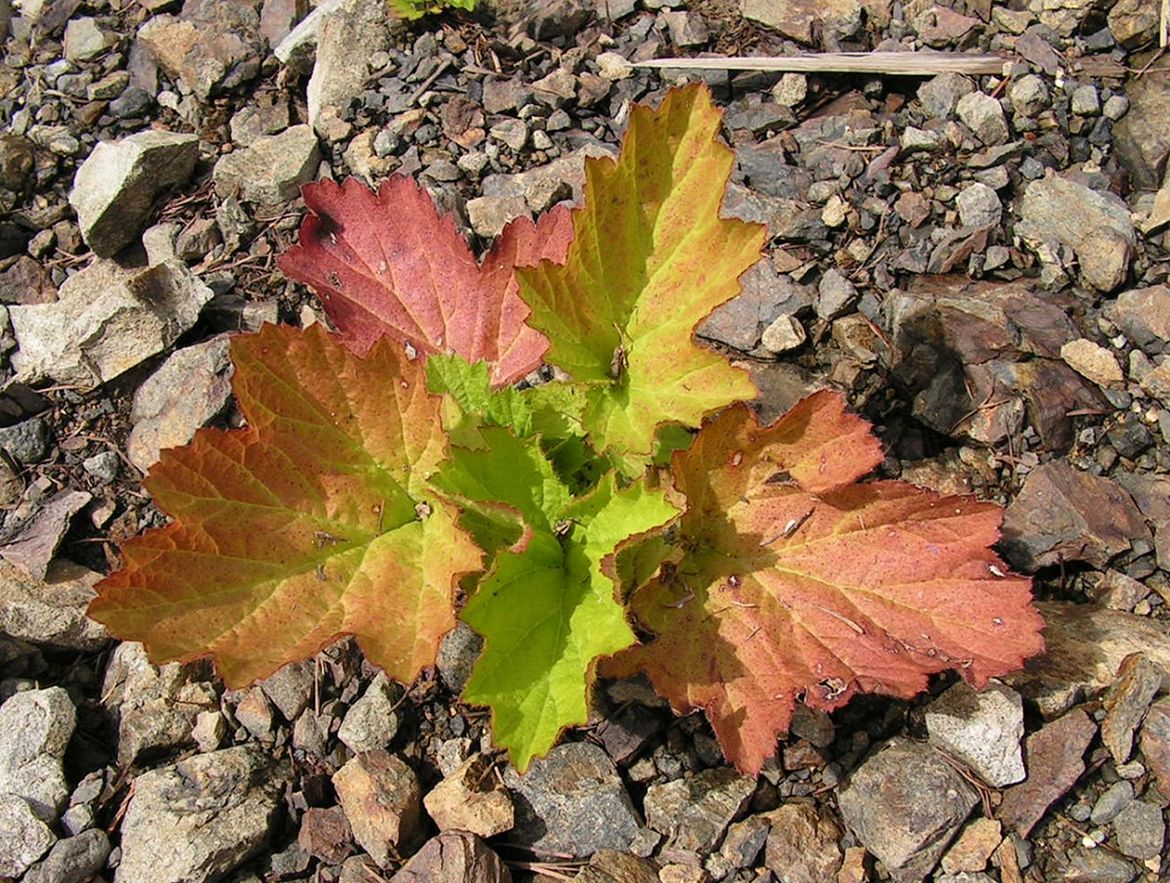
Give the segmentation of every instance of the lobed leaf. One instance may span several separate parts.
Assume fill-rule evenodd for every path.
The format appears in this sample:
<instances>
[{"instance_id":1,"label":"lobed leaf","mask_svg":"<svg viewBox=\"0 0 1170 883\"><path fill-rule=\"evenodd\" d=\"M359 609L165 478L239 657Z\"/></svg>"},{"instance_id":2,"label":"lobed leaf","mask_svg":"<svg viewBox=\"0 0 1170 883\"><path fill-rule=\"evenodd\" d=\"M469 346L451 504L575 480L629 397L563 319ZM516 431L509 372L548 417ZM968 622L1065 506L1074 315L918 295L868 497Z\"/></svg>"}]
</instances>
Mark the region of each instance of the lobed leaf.
<instances>
[{"instance_id":1,"label":"lobed leaf","mask_svg":"<svg viewBox=\"0 0 1170 883\"><path fill-rule=\"evenodd\" d=\"M519 297L515 268L543 260L562 261L571 235L567 209L560 207L542 215L537 224L524 217L509 224L479 265L449 217L440 217L430 197L410 178L394 177L383 183L376 194L354 177L343 182L321 181L303 186L302 192L310 212L302 222L298 244L279 258L279 267L290 277L311 286L318 295L331 321L359 355L385 335L414 348L423 358L434 353L455 353L471 363L484 360L491 366L492 385L506 386L540 366L548 344L543 335L524 324L529 310Z\"/></svg>"},{"instance_id":2,"label":"lobed leaf","mask_svg":"<svg viewBox=\"0 0 1170 883\"><path fill-rule=\"evenodd\" d=\"M677 711L704 710L728 758L746 773L758 772L789 724L796 700L828 710L842 705L857 691L908 697L925 688L929 675L954 667L976 684L1013 669L1042 649L1040 616L1032 607L1028 579L1011 575L989 547L999 539L1000 508L963 497L945 497L898 481L855 482L881 459L879 446L861 419L846 414L840 396L825 392L810 397L770 427L762 427L748 408L736 405L703 427L689 451L674 455L675 481L688 498L678 537L686 556L676 565L668 564L630 600L635 619L657 637L620 655L611 666L616 674L644 670Z\"/></svg>"},{"instance_id":3,"label":"lobed leaf","mask_svg":"<svg viewBox=\"0 0 1170 883\"><path fill-rule=\"evenodd\" d=\"M455 508L429 491L426 479L446 454L446 442L438 420L440 400L426 392L421 365L398 360L389 342L376 343L365 358L357 357L317 325L304 331L267 325L260 333L232 339L233 387L248 428L234 431L201 430L187 447L165 451L145 483L159 507L175 520L123 545L124 566L98 585L89 613L119 638L143 642L153 662L213 657L228 686L239 687L268 675L287 662L308 657L341 635L354 634L369 659L393 677L408 682L435 659L439 638L454 626L453 590L458 577L481 567L481 553L455 522Z\"/></svg>"},{"instance_id":4,"label":"lobed leaf","mask_svg":"<svg viewBox=\"0 0 1170 883\"><path fill-rule=\"evenodd\" d=\"M673 422L695 427L706 413L757 394L746 371L731 366L724 357L696 346L691 332L702 318L739 292L738 277L759 259L764 237L763 226L720 217L720 206L735 156L716 140L721 118L705 86L698 84L670 92L657 111L636 106L618 159L587 159L584 206L572 212L573 237L564 263L548 261L518 271L522 297L533 310L529 322L552 340L547 359L588 388L583 423L598 450L612 453L634 471L650 458L658 426Z\"/></svg>"},{"instance_id":5,"label":"lobed leaf","mask_svg":"<svg viewBox=\"0 0 1170 883\"><path fill-rule=\"evenodd\" d=\"M491 707L494 743L507 748L516 767L523 771L534 756L547 752L563 729L587 721L587 699L597 659L629 646L635 641L613 581L612 559L617 551L645 532L663 525L678 513L662 492L648 489L640 482L617 491L612 473L588 496L573 501L541 455L535 440L520 441L503 430L489 430L490 452L455 451L437 484L488 519L492 508L475 504L501 502L522 515L528 531L521 545L496 552L495 563L465 607L461 617L485 638L485 648L463 693L466 701Z\"/></svg>"}]
</instances>

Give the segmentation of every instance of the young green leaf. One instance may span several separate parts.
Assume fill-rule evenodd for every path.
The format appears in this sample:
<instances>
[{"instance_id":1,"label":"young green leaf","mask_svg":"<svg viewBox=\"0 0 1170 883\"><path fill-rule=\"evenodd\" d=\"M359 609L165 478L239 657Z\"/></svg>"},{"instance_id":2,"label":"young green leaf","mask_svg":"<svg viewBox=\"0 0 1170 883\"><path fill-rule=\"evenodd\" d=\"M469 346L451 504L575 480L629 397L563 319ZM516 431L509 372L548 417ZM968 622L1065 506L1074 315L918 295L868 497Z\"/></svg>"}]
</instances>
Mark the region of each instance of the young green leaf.
<instances>
[{"instance_id":1,"label":"young green leaf","mask_svg":"<svg viewBox=\"0 0 1170 883\"><path fill-rule=\"evenodd\" d=\"M327 314L347 341L360 355L384 335L414 348L422 358L434 353L455 353L472 363L485 360L491 367L492 385L506 386L538 367L548 346L544 337L524 323L529 310L519 298L514 268L543 260L562 261L572 232L566 208L557 208L543 215L536 224L525 217L510 223L479 265L449 218L440 217L430 197L411 178L395 177L384 182L376 194L354 177L339 185L328 180L306 185L302 191L310 213L302 223L298 245L280 257L279 266L288 276L312 287L321 299Z\"/></svg>"},{"instance_id":2,"label":"young green leaf","mask_svg":"<svg viewBox=\"0 0 1170 883\"><path fill-rule=\"evenodd\" d=\"M584 207L572 211L573 240L563 265L549 261L518 271L522 297L533 310L529 322L552 341L547 358L588 389L583 424L598 450L611 453L632 471L650 459L657 426L670 421L696 427L704 415L735 401L753 398L757 393L746 372L731 366L723 357L695 345L692 330L703 317L739 292L738 277L760 258L764 227L720 217L720 207L735 155L716 140L721 117L702 84L671 91L657 111L635 107L619 160L587 159Z\"/></svg>"},{"instance_id":3,"label":"young green leaf","mask_svg":"<svg viewBox=\"0 0 1170 883\"><path fill-rule=\"evenodd\" d=\"M762 427L744 406L733 407L703 427L690 450L674 456L675 485L688 496L678 538L686 557L668 566L632 597L632 613L656 638L614 660L613 674L644 670L677 711L704 709L730 761L752 774L774 753L776 736L787 730L796 699L826 709L838 707L856 692L878 692L907 697L925 688L930 674L955 667L975 684L1014 669L1042 648L1040 615L1031 606L1028 579L1012 575L989 548L999 537L1000 508L966 498L941 496L901 482L855 482L881 459L880 449L862 420L845 414L840 396L823 392L805 400L771 427Z\"/></svg>"},{"instance_id":4,"label":"young green leaf","mask_svg":"<svg viewBox=\"0 0 1170 883\"><path fill-rule=\"evenodd\" d=\"M639 482L617 491L612 472L590 495L570 504L563 490L550 490L546 473L543 492L535 496L498 487L496 476L481 483L477 492L483 497L507 497L510 504L523 511L532 530L522 551L501 551L462 613L462 618L485 638L485 648L463 693L466 701L491 707L494 743L507 748L514 766L523 771L534 756L547 752L563 729L587 721L587 698L597 659L630 646L635 641L621 602L615 595L612 560L616 552L645 532L659 527L678 514L662 492L649 489ZM456 453L457 470L473 468L481 464L464 460Z\"/></svg>"},{"instance_id":5,"label":"young green leaf","mask_svg":"<svg viewBox=\"0 0 1170 883\"><path fill-rule=\"evenodd\" d=\"M227 685L238 688L266 676L287 662L308 657L341 635L354 634L371 661L406 683L435 660L439 638L454 626L453 589L459 576L480 569L481 553L455 522L455 509L428 489L426 479L445 455L447 445L438 419L440 399L426 393L422 367L396 357L388 340L374 345L365 359L357 357L318 325L305 331L267 325L259 334L232 339L233 389L249 427L234 431L202 430L188 447L165 451L145 483L159 507L175 520L123 545L124 567L99 584L89 614L121 639L143 641L153 662L213 656Z\"/></svg>"}]
</instances>

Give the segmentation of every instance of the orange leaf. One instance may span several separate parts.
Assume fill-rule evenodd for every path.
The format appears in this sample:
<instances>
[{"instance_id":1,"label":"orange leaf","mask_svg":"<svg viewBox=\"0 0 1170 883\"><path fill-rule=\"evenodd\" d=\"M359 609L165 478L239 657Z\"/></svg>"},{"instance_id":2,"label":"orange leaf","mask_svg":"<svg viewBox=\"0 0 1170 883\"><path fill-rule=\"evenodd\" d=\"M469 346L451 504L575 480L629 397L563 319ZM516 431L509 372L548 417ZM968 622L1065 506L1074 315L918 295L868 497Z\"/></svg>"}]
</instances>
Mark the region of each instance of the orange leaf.
<instances>
[{"instance_id":1,"label":"orange leaf","mask_svg":"<svg viewBox=\"0 0 1170 883\"><path fill-rule=\"evenodd\" d=\"M805 400L776 423L763 429L746 406L734 406L702 428L691 450L674 455L676 484L689 500L678 539L687 556L635 593L631 606L637 620L657 637L614 658L611 671L645 670L678 712L704 709L729 759L745 772L758 772L789 724L796 700L828 710L839 706L859 691L909 697L925 687L931 674L955 667L974 684L1014 669L1042 648L1040 615L1032 608L1028 579L1010 574L989 547L999 538L1000 508L964 497L944 497L899 481L855 482L881 460L880 448L863 420L845 413L841 397L824 391Z\"/></svg>"},{"instance_id":2,"label":"orange leaf","mask_svg":"<svg viewBox=\"0 0 1170 883\"><path fill-rule=\"evenodd\" d=\"M424 480L446 453L439 417L440 399L427 394L423 369L416 363L400 362L387 341L375 344L366 358L358 358L317 325L305 331L267 325L259 334L238 336L232 340L233 388L249 427L237 431L201 430L189 446L165 451L145 483L159 507L176 520L123 545L124 567L100 583L88 613L120 639L142 641L154 662L213 656L227 685L236 688L268 675L285 663L309 657L341 635L354 634L370 659L396 679L408 682L435 659L439 638L454 626L453 588L460 575L480 568L480 552L455 523L456 511L427 492Z\"/></svg>"}]
</instances>

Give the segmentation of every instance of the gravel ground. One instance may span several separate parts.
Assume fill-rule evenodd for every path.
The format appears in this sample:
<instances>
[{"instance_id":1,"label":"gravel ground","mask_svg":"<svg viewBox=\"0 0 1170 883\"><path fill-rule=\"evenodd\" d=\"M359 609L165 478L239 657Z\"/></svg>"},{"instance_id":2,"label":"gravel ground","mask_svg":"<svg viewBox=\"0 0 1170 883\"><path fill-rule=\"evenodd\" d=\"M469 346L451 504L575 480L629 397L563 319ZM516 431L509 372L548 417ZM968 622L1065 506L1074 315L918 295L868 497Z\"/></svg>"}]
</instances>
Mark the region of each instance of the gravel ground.
<instances>
[{"instance_id":1,"label":"gravel ground","mask_svg":"<svg viewBox=\"0 0 1170 883\"><path fill-rule=\"evenodd\" d=\"M1170 482L1169 227L1170 65L1158 48L1158 4L1149 0L891 2L870 0L508 2L406 25L389 20L380 0L191 0L0 0L0 304L0 703L0 878L30 881L486 881L546 877L586 881L935 881L939 883L1166 880L1166 809L1170 799ZM661 56L920 49L1001 54L1003 69L993 76L706 73L738 157L724 212L768 224L767 257L743 278L743 294L704 320L698 336L752 370L767 419L818 387L838 387L876 425L889 453L879 473L1006 504L1003 555L1016 570L1034 575L1049 652L979 695L949 676L911 703L866 696L831 716L802 708L765 773L751 780L729 769L702 716L676 717L638 680L604 684L592 720L521 778L491 746L485 713L455 701L479 647L462 627L446 639L437 671L407 689L387 681L346 641L247 690L227 691L206 664L151 666L137 644L116 644L82 614L99 576L117 565L117 542L163 522L140 483L161 448L184 443L200 425L235 426L225 335L271 322L322 322L314 298L275 269L304 212L298 185L319 178L414 176L482 249L510 218L580 197L583 157L614 151L633 102L655 102L682 73L630 67Z\"/></svg>"}]
</instances>

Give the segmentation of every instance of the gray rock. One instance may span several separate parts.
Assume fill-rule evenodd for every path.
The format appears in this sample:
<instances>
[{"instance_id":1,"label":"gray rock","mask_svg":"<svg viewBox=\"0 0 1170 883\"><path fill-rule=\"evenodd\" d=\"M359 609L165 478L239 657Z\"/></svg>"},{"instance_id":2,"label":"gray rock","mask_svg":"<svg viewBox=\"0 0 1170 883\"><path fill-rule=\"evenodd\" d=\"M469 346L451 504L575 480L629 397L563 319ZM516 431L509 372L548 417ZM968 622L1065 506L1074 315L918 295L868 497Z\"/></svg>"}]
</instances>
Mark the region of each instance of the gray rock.
<instances>
[{"instance_id":1,"label":"gray rock","mask_svg":"<svg viewBox=\"0 0 1170 883\"><path fill-rule=\"evenodd\" d=\"M99 260L65 280L56 303L9 307L9 313L19 349L12 357L12 365L23 379L34 382L46 379L87 390L109 381L168 347L195 323L204 305L214 296L212 290L193 275L183 262L171 260L147 269L126 269L111 261Z\"/></svg>"},{"instance_id":2,"label":"gray rock","mask_svg":"<svg viewBox=\"0 0 1170 883\"><path fill-rule=\"evenodd\" d=\"M803 326L798 319L791 315L782 315L766 327L760 338L761 347L777 356L798 348L807 340L807 335Z\"/></svg>"},{"instance_id":3,"label":"gray rock","mask_svg":"<svg viewBox=\"0 0 1170 883\"><path fill-rule=\"evenodd\" d=\"M76 711L67 693L60 686L41 690L31 690L17 693L0 706L0 792L18 796L27 801L38 816L48 821L55 819L69 792L63 769L63 757L76 725Z\"/></svg>"},{"instance_id":4,"label":"gray rock","mask_svg":"<svg viewBox=\"0 0 1170 883\"><path fill-rule=\"evenodd\" d=\"M930 747L900 737L891 740L853 772L839 794L839 807L844 821L866 848L880 859L895 880L904 883L921 881L935 865L959 827L978 802L978 792Z\"/></svg>"},{"instance_id":5,"label":"gray rock","mask_svg":"<svg viewBox=\"0 0 1170 883\"><path fill-rule=\"evenodd\" d=\"M320 26L322 19L340 6L346 0L323 0L308 15L303 18L282 38L273 49L274 56L283 64L291 66L300 73L311 73L313 59L314 59Z\"/></svg>"},{"instance_id":6,"label":"gray rock","mask_svg":"<svg viewBox=\"0 0 1170 883\"><path fill-rule=\"evenodd\" d=\"M401 695L401 689L386 677L385 673L379 672L359 700L352 705L346 714L337 735L340 741L355 753L385 748L394 737L398 729L398 717L395 707Z\"/></svg>"},{"instance_id":7,"label":"gray rock","mask_svg":"<svg viewBox=\"0 0 1170 883\"><path fill-rule=\"evenodd\" d=\"M961 223L966 227L985 227L998 225L1002 217L1002 204L994 189L982 183L972 183L962 190L956 199Z\"/></svg>"},{"instance_id":8,"label":"gray rock","mask_svg":"<svg viewBox=\"0 0 1170 883\"><path fill-rule=\"evenodd\" d=\"M814 293L812 287L795 284L787 275L779 274L768 259L763 259L750 268L740 279L742 293L716 309L697 326L695 334L748 353L762 341L762 332L779 317L793 314L812 304Z\"/></svg>"},{"instance_id":9,"label":"gray rock","mask_svg":"<svg viewBox=\"0 0 1170 883\"><path fill-rule=\"evenodd\" d=\"M521 216L530 216L530 210L526 197L519 195L489 196L477 197L467 201L466 208L469 225L476 234L486 239L493 239L500 234L506 225L514 219Z\"/></svg>"},{"instance_id":10,"label":"gray rock","mask_svg":"<svg viewBox=\"0 0 1170 883\"><path fill-rule=\"evenodd\" d=\"M248 147L222 156L216 163L213 178L217 193L222 197L237 195L242 201L264 206L275 206L290 201L297 195L300 185L309 181L315 176L320 157L317 138L310 126L298 124L277 135L260 137Z\"/></svg>"},{"instance_id":11,"label":"gray rock","mask_svg":"<svg viewBox=\"0 0 1170 883\"><path fill-rule=\"evenodd\" d=\"M553 748L546 757L534 760L523 777L510 766L504 772L504 783L512 792L516 802L516 825L510 837L540 854L586 857L602 848L625 850L636 836L641 823L614 765L602 749L589 743L566 743Z\"/></svg>"},{"instance_id":12,"label":"gray rock","mask_svg":"<svg viewBox=\"0 0 1170 883\"><path fill-rule=\"evenodd\" d=\"M960 682L945 692L926 709L925 720L930 741L966 764L988 784L998 788L1021 781L1026 776L1021 746L1024 730L1022 699L1017 692L1001 684L993 683L979 693L965 682Z\"/></svg>"},{"instance_id":13,"label":"gray rock","mask_svg":"<svg viewBox=\"0 0 1170 883\"><path fill-rule=\"evenodd\" d=\"M383 750L361 753L346 763L331 778L356 842L366 851L381 868L386 868L401 856L411 854L423 840L421 790L416 774L405 762Z\"/></svg>"},{"instance_id":14,"label":"gray rock","mask_svg":"<svg viewBox=\"0 0 1170 883\"><path fill-rule=\"evenodd\" d=\"M1008 90L1009 99L1016 112L1026 116L1033 116L1050 106L1051 98L1050 93L1044 79L1035 74L1027 74L1012 82Z\"/></svg>"},{"instance_id":15,"label":"gray rock","mask_svg":"<svg viewBox=\"0 0 1170 883\"><path fill-rule=\"evenodd\" d=\"M1109 29L1118 44L1128 49L1136 49L1158 38L1159 19L1159 9L1139 0L1119 0L1109 9L1108 20Z\"/></svg>"},{"instance_id":16,"label":"gray rock","mask_svg":"<svg viewBox=\"0 0 1170 883\"><path fill-rule=\"evenodd\" d=\"M130 415L132 427L127 443L127 457L144 474L157 462L161 449L180 446L189 442L198 429L205 426L222 412L230 400L233 369L229 356L229 342L224 336L175 351L140 387L134 397Z\"/></svg>"},{"instance_id":17,"label":"gray rock","mask_svg":"<svg viewBox=\"0 0 1170 883\"><path fill-rule=\"evenodd\" d=\"M44 580L61 541L71 526L74 517L93 499L88 492L65 489L42 501L24 521L10 517L10 523L6 524L3 544L0 548L0 555L8 562L16 566L34 580Z\"/></svg>"},{"instance_id":18,"label":"gray rock","mask_svg":"<svg viewBox=\"0 0 1170 883\"><path fill-rule=\"evenodd\" d=\"M546 193L551 186L555 188L566 183L571 189L573 202L579 202L582 197L585 178L584 167L586 157L612 157L616 153L613 146L590 142L581 148L542 166L514 175L493 174L486 177L483 182L483 192L485 196L523 196L527 199Z\"/></svg>"},{"instance_id":19,"label":"gray rock","mask_svg":"<svg viewBox=\"0 0 1170 883\"><path fill-rule=\"evenodd\" d=\"M112 848L107 835L102 829L93 828L71 837L57 841L45 858L30 869L21 883L71 883L90 879L101 872Z\"/></svg>"},{"instance_id":20,"label":"gray rock","mask_svg":"<svg viewBox=\"0 0 1170 883\"><path fill-rule=\"evenodd\" d=\"M755 789L755 781L728 767L700 771L692 776L661 784L653 784L647 789L644 804L647 825L665 835L668 847L699 852L708 852L718 844L730 824L743 812Z\"/></svg>"},{"instance_id":21,"label":"gray rock","mask_svg":"<svg viewBox=\"0 0 1170 883\"><path fill-rule=\"evenodd\" d=\"M126 641L116 648L107 668L102 690L103 701L118 720L118 760L128 766L142 754L189 744L197 715L202 711L218 708L218 698L211 684L191 680L190 671L176 662L157 667L150 663L141 644Z\"/></svg>"},{"instance_id":22,"label":"gray rock","mask_svg":"<svg viewBox=\"0 0 1170 883\"><path fill-rule=\"evenodd\" d=\"M287 721L294 721L309 704L313 697L316 666L312 660L304 660L286 665L279 669L272 675L260 683L263 691Z\"/></svg>"},{"instance_id":23,"label":"gray rock","mask_svg":"<svg viewBox=\"0 0 1170 883\"><path fill-rule=\"evenodd\" d=\"M918 88L917 96L928 119L946 120L952 115L959 100L975 91L975 85L970 78L954 73L944 73L927 80Z\"/></svg>"},{"instance_id":24,"label":"gray rock","mask_svg":"<svg viewBox=\"0 0 1170 883\"><path fill-rule=\"evenodd\" d=\"M389 49L392 19L387 14L384 0L343 0L322 15L316 25L316 58L307 88L308 124L324 136L320 123L326 108L332 108L335 113L344 109L355 96L361 95L369 70L367 60L374 54Z\"/></svg>"},{"instance_id":25,"label":"gray rock","mask_svg":"<svg viewBox=\"0 0 1170 883\"><path fill-rule=\"evenodd\" d=\"M59 560L50 565L45 581L35 580L13 566L0 563L0 631L18 639L90 652L99 648L109 639L105 627L86 617L86 608L94 595L93 586L102 578L101 574L64 560Z\"/></svg>"},{"instance_id":26,"label":"gray rock","mask_svg":"<svg viewBox=\"0 0 1170 883\"><path fill-rule=\"evenodd\" d=\"M980 92L973 92L960 98L955 107L956 113L960 120L971 129L983 144L990 146L1005 143L1010 135L1006 119L999 101L992 97Z\"/></svg>"},{"instance_id":27,"label":"gray rock","mask_svg":"<svg viewBox=\"0 0 1170 883\"><path fill-rule=\"evenodd\" d=\"M110 38L97 24L93 17L82 17L70 20L66 25L63 40L63 53L65 58L74 63L81 63L92 60L107 50L111 44Z\"/></svg>"},{"instance_id":28,"label":"gray rock","mask_svg":"<svg viewBox=\"0 0 1170 883\"><path fill-rule=\"evenodd\" d=\"M104 451L89 457L82 461L82 466L86 473L104 485L109 485L115 480L120 469L121 459L115 451Z\"/></svg>"},{"instance_id":29,"label":"gray rock","mask_svg":"<svg viewBox=\"0 0 1170 883\"><path fill-rule=\"evenodd\" d=\"M830 268L823 275L818 285L816 296L813 303L813 307L818 317L823 320L831 320L846 313L856 302L859 295L857 290L845 276L834 268Z\"/></svg>"},{"instance_id":30,"label":"gray rock","mask_svg":"<svg viewBox=\"0 0 1170 883\"><path fill-rule=\"evenodd\" d=\"M1140 655L1133 655L1122 662L1117 679L1110 687L1104 699L1105 716L1101 726L1102 741L1118 766L1128 762L1132 753L1134 737L1154 698L1161 689L1169 672L1153 660Z\"/></svg>"},{"instance_id":31,"label":"gray rock","mask_svg":"<svg viewBox=\"0 0 1170 883\"><path fill-rule=\"evenodd\" d=\"M1096 115L1100 110L1100 98L1096 87L1091 84L1083 84L1074 89L1070 99L1070 108L1074 114L1083 116Z\"/></svg>"},{"instance_id":32,"label":"gray rock","mask_svg":"<svg viewBox=\"0 0 1170 883\"><path fill-rule=\"evenodd\" d=\"M115 874L115 883L182 883L220 879L264 848L292 772L288 761L276 762L256 748L245 746L190 757L172 765L144 773L134 780L134 790L121 826L122 857Z\"/></svg>"},{"instance_id":33,"label":"gray rock","mask_svg":"<svg viewBox=\"0 0 1170 883\"><path fill-rule=\"evenodd\" d=\"M1050 174L1045 178L1029 183L1019 206L1020 219L1015 230L1045 263L1053 262L1053 245L1063 245L1075 253L1085 282L1100 291L1112 291L1125 281L1135 241L1135 233L1129 211L1124 202L1112 194L1098 192L1076 182Z\"/></svg>"},{"instance_id":34,"label":"gray rock","mask_svg":"<svg viewBox=\"0 0 1170 883\"><path fill-rule=\"evenodd\" d=\"M1128 79L1125 85L1125 95L1130 101L1129 111L1114 128L1114 150L1131 174L1135 188L1156 190L1162 182L1167 157L1170 152L1170 73L1152 73L1147 75Z\"/></svg>"},{"instance_id":35,"label":"gray rock","mask_svg":"<svg viewBox=\"0 0 1170 883\"><path fill-rule=\"evenodd\" d=\"M512 877L506 865L478 836L462 831L446 831L431 839L390 879L390 883L511 883Z\"/></svg>"},{"instance_id":36,"label":"gray rock","mask_svg":"<svg viewBox=\"0 0 1170 883\"><path fill-rule=\"evenodd\" d=\"M680 11L663 11L662 20L666 23L671 41L676 47L691 47L705 44L709 38L709 32L705 21L699 13Z\"/></svg>"},{"instance_id":37,"label":"gray rock","mask_svg":"<svg viewBox=\"0 0 1170 883\"><path fill-rule=\"evenodd\" d=\"M1114 826L1119 850L1127 856L1144 861L1161 856L1165 840L1166 826L1161 808L1156 804L1141 800L1131 802L1121 810L1114 820Z\"/></svg>"},{"instance_id":38,"label":"gray rock","mask_svg":"<svg viewBox=\"0 0 1170 883\"><path fill-rule=\"evenodd\" d=\"M82 236L93 252L102 257L112 256L137 238L145 225L157 196L168 187L184 183L190 178L198 155L198 136L151 130L132 135L117 142L100 142L77 171L68 200L77 214Z\"/></svg>"},{"instance_id":39,"label":"gray rock","mask_svg":"<svg viewBox=\"0 0 1170 883\"><path fill-rule=\"evenodd\" d=\"M51 830L37 815L27 800L14 794L5 793L0 788L0 877L19 878L50 849L57 839Z\"/></svg>"},{"instance_id":40,"label":"gray rock","mask_svg":"<svg viewBox=\"0 0 1170 883\"><path fill-rule=\"evenodd\" d=\"M13 425L0 428L0 447L19 465L28 465L37 463L48 454L51 440L47 423L39 417L34 417Z\"/></svg>"},{"instance_id":41,"label":"gray rock","mask_svg":"<svg viewBox=\"0 0 1170 883\"><path fill-rule=\"evenodd\" d=\"M1090 816L1090 820L1093 825L1103 825L1114 820L1122 811L1126 807L1134 801L1134 791L1133 786L1130 782L1122 780L1115 783L1106 789L1093 805Z\"/></svg>"},{"instance_id":42,"label":"gray rock","mask_svg":"<svg viewBox=\"0 0 1170 883\"><path fill-rule=\"evenodd\" d=\"M459 621L454 628L443 637L440 644L437 661L439 675L444 685L454 694L460 694L471 675L473 668L483 646L483 638L465 623Z\"/></svg>"}]
</instances>

